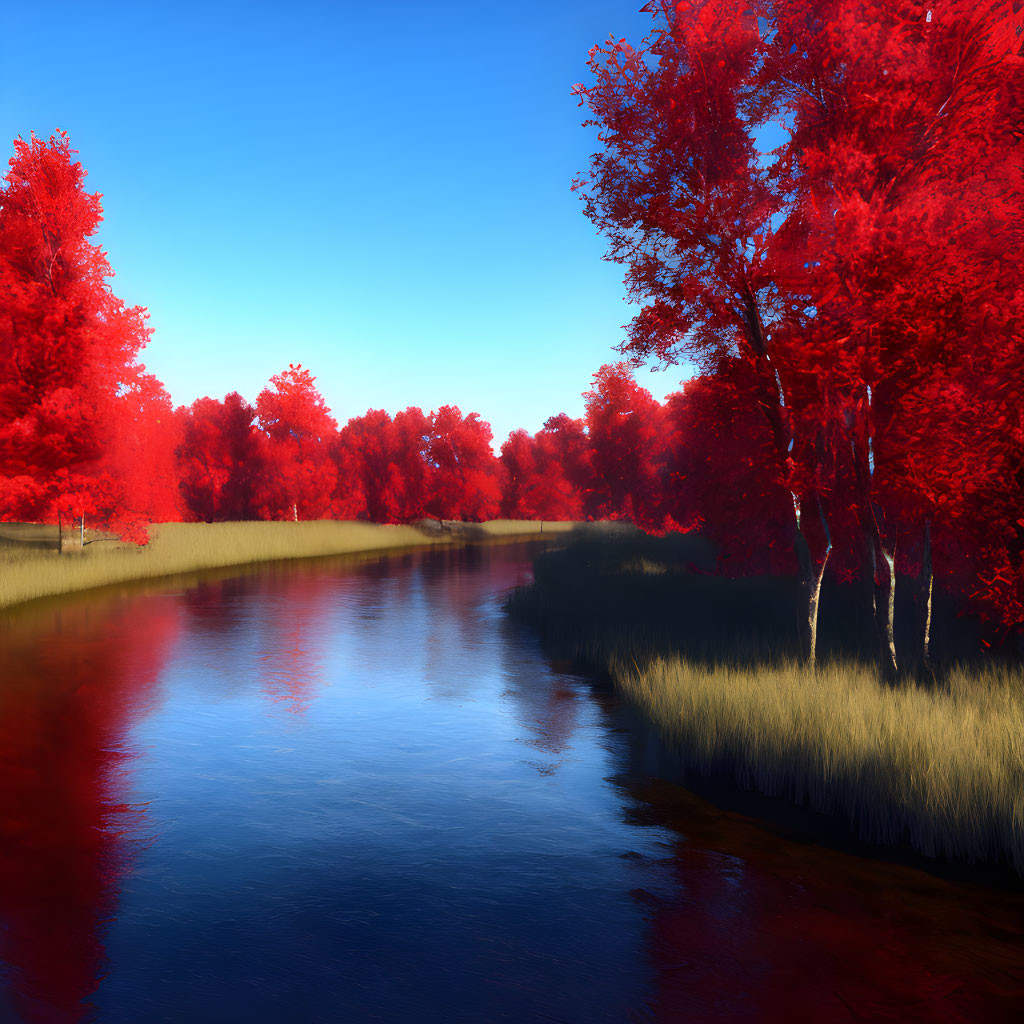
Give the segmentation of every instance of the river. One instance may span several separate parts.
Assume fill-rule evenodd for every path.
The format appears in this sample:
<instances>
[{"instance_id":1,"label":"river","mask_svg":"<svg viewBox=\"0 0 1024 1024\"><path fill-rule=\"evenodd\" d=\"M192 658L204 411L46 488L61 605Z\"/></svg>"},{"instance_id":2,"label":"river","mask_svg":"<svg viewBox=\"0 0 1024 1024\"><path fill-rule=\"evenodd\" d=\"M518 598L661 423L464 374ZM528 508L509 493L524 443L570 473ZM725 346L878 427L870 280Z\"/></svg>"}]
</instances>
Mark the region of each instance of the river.
<instances>
[{"instance_id":1,"label":"river","mask_svg":"<svg viewBox=\"0 0 1024 1024\"><path fill-rule=\"evenodd\" d=\"M535 636L502 612L501 596L528 577L533 545L519 543L425 551L378 559L331 559L82 595L12 611L0 623L0 1021L25 1022L624 1021L1016 1020L1024 999L1024 898L788 839L643 773L627 711L588 680L544 661Z\"/></svg>"}]
</instances>

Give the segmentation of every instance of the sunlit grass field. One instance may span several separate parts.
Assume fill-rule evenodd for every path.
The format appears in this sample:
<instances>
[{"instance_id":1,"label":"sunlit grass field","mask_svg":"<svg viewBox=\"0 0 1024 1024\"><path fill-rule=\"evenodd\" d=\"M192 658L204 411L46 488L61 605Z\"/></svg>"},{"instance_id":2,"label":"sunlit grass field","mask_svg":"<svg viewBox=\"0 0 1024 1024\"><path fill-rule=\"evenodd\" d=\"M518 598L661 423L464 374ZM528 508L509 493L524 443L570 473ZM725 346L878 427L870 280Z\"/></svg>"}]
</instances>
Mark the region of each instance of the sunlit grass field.
<instances>
[{"instance_id":1,"label":"sunlit grass field","mask_svg":"<svg viewBox=\"0 0 1024 1024\"><path fill-rule=\"evenodd\" d=\"M909 843L918 853L963 862L1005 863L1024 876L1024 671L1018 659L957 660L970 639L944 637L948 658L935 677L910 672L895 687L881 679L868 654L856 650L863 637L852 609L857 593L831 593L822 612L834 618L826 632L826 659L816 673L808 671L795 659L793 589L786 580L731 580L691 571L702 548L696 539L602 541L588 540L540 557L534 587L514 594L509 608L540 628L550 652L607 674L618 691L654 725L687 768L847 819L855 836L877 844Z\"/></svg>"},{"instance_id":2,"label":"sunlit grass field","mask_svg":"<svg viewBox=\"0 0 1024 1024\"><path fill-rule=\"evenodd\" d=\"M543 524L500 520L482 524L433 524L434 528L331 521L303 522L246 522L207 524L159 523L150 528L150 543L142 547L119 542L88 530L83 548L77 531L65 530L63 554L57 552L57 527L47 525L0 523L0 608L74 591L131 581L245 564L297 558L400 549L463 540L538 535ZM571 523L543 523L544 535L570 529Z\"/></svg>"}]
</instances>

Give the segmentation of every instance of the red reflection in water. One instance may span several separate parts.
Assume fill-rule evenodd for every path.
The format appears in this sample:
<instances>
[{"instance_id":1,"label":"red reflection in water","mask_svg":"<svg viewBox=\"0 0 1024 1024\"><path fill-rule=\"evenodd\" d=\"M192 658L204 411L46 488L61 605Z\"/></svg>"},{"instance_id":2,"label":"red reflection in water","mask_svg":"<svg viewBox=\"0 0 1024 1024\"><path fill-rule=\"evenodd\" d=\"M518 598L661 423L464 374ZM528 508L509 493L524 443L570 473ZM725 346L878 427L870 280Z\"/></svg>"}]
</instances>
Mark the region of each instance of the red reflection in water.
<instances>
[{"instance_id":1,"label":"red reflection in water","mask_svg":"<svg viewBox=\"0 0 1024 1024\"><path fill-rule=\"evenodd\" d=\"M0 957L7 966L8 996L20 1020L58 1022L78 1020L85 1011L82 1003L97 987L103 955L99 925L115 910L118 879L126 867L131 847L122 833L142 811L123 805L126 730L153 698L153 683L178 630L179 612L172 600L111 601L77 602L59 608L27 609L8 618L0 628L0 917Z\"/></svg>"},{"instance_id":2,"label":"red reflection in water","mask_svg":"<svg viewBox=\"0 0 1024 1024\"><path fill-rule=\"evenodd\" d=\"M657 974L657 994L651 1008L659 1020L792 1022L863 1021L993 1022L1018 1020L1024 995L1024 897L948 882L912 868L857 857L824 848L787 843L743 819L717 812L696 798L659 784L645 789L645 796L667 807L689 839L678 845L672 863L676 891L666 898L638 890L636 895L651 910L650 960ZM709 840L715 849L700 848Z\"/></svg>"},{"instance_id":3,"label":"red reflection in water","mask_svg":"<svg viewBox=\"0 0 1024 1024\"><path fill-rule=\"evenodd\" d=\"M282 705L288 712L298 715L305 713L323 683L324 675L324 639L329 633L328 612L334 603L331 599L344 585L344 577L329 577L316 570L305 572L294 571L270 581L266 589L276 598L272 613L260 618L259 665L261 688L269 699Z\"/></svg>"},{"instance_id":4,"label":"red reflection in water","mask_svg":"<svg viewBox=\"0 0 1024 1024\"><path fill-rule=\"evenodd\" d=\"M245 673L225 673L217 671L225 657L237 658L239 638L248 631L256 641L254 675L267 698L295 715L307 711L324 678L323 644L329 633L329 614L347 583L344 575L327 575L321 566L264 566L259 573L224 579L206 579L187 589L182 598L190 623L191 637L199 640L192 653L207 659L220 691L251 681ZM259 592L265 615L251 616L249 598Z\"/></svg>"}]
</instances>

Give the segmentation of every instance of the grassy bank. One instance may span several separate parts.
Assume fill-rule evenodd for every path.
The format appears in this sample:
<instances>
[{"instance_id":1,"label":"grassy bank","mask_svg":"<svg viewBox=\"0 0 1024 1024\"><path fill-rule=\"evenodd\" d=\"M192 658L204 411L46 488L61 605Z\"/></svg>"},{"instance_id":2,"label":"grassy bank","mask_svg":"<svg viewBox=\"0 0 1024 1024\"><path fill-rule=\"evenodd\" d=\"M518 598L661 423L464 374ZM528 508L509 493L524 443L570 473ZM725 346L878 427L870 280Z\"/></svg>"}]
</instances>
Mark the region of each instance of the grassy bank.
<instances>
[{"instance_id":1,"label":"grassy bank","mask_svg":"<svg viewBox=\"0 0 1024 1024\"><path fill-rule=\"evenodd\" d=\"M702 575L694 559L701 556L699 540L672 537L665 542L636 538L612 542L591 539L538 559L535 586L514 596L510 608L539 627L551 652L603 672L678 753L687 768L715 776L731 776L739 784L848 820L854 835L873 843L909 843L918 853L969 862L1007 863L1024 876L1024 674L1019 663L947 664L938 680L885 685L871 663L856 657L868 615L856 618L857 591L831 593L822 610L838 620L828 625L827 658L818 673L810 673L794 661L794 586L786 580L732 580Z\"/></svg>"},{"instance_id":2,"label":"grassy bank","mask_svg":"<svg viewBox=\"0 0 1024 1024\"><path fill-rule=\"evenodd\" d=\"M131 581L260 562L375 551L389 551L442 543L538 535L542 524L502 520L481 524L423 522L421 526L396 526L349 522L247 522L208 524L159 524L152 526L150 543L144 546L123 544L87 530L85 547L80 544L77 532L65 532L63 554L58 554L56 526L0 523L0 608L69 592ZM543 523L544 536L572 528L570 523Z\"/></svg>"}]
</instances>

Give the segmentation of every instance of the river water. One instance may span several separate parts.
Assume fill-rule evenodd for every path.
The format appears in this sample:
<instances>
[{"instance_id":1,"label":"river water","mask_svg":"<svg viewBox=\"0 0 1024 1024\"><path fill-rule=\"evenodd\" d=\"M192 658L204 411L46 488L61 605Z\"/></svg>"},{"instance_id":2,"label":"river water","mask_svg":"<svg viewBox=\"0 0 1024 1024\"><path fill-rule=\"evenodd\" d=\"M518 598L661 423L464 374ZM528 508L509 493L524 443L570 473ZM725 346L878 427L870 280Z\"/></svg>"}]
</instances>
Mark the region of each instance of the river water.
<instances>
[{"instance_id":1,"label":"river water","mask_svg":"<svg viewBox=\"0 0 1024 1024\"><path fill-rule=\"evenodd\" d=\"M426 551L378 560L337 559L268 567L236 576L111 590L17 610L0 623L0 1021L233 1022L346 1021L640 1021L1015 1020L1024 1003L1024 898L789 840L642 773L625 709L586 680L546 663L531 632L504 616L500 599L529 575L531 544Z\"/></svg>"}]
</instances>

